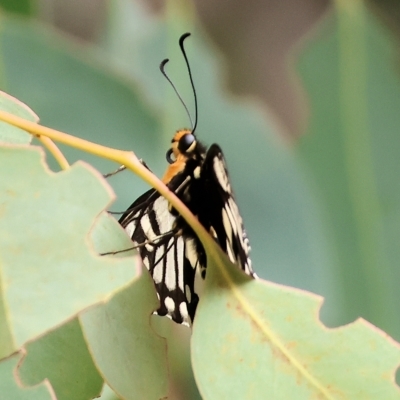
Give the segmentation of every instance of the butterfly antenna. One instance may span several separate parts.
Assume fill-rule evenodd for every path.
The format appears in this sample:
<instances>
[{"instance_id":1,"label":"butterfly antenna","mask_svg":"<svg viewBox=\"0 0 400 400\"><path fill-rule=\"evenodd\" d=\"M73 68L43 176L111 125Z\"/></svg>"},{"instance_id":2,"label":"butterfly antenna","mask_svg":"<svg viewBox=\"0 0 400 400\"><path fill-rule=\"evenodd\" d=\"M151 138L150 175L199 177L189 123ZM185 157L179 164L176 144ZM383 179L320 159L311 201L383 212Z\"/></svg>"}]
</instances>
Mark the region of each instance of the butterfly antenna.
<instances>
[{"instance_id":1,"label":"butterfly antenna","mask_svg":"<svg viewBox=\"0 0 400 400\"><path fill-rule=\"evenodd\" d=\"M190 66L188 58L184 47L184 43L185 39L191 35L190 33L185 33L180 37L179 42L180 47L186 63L190 80L194 96L195 108L195 123L192 129L193 134L197 126L198 118L198 111L197 96L193 80Z\"/></svg>"},{"instance_id":2,"label":"butterfly antenna","mask_svg":"<svg viewBox=\"0 0 400 400\"><path fill-rule=\"evenodd\" d=\"M164 77L165 77L172 87L185 109L190 121L192 128L192 132L193 132L195 128L193 124L193 121L187 106L184 101L177 89L176 87L165 71L165 66L169 61L169 59L164 59L161 63L159 68ZM197 112L196 114L196 122L197 120Z\"/></svg>"}]
</instances>

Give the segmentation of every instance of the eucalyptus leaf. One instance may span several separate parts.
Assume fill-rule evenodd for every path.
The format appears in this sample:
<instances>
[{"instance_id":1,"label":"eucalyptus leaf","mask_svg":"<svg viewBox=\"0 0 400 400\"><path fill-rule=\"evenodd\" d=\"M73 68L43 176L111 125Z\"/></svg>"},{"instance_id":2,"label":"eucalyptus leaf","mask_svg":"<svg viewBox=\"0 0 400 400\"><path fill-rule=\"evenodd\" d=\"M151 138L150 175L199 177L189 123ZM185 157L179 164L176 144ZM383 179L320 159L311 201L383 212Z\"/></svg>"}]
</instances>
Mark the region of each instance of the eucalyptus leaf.
<instances>
[{"instance_id":1,"label":"eucalyptus leaf","mask_svg":"<svg viewBox=\"0 0 400 400\"><path fill-rule=\"evenodd\" d=\"M43 383L32 388L24 388L16 379L17 374L16 370L21 358L21 354L17 354L0 361L0 391L1 395L4 399L23 400L57 400L53 391L49 383L47 382Z\"/></svg>"},{"instance_id":2,"label":"eucalyptus leaf","mask_svg":"<svg viewBox=\"0 0 400 400\"><path fill-rule=\"evenodd\" d=\"M334 399L338 398L371 400L381 398L386 400L400 398L399 389L394 380L395 372L400 362L400 345L382 331L361 319L346 326L331 329L324 326L318 318L323 299L318 296L298 289L290 288L260 280L253 280L237 269L220 250L216 249L211 256L207 274L205 290L199 305L192 336L192 363L198 387L204 399L283 399Z\"/></svg>"},{"instance_id":3,"label":"eucalyptus leaf","mask_svg":"<svg viewBox=\"0 0 400 400\"><path fill-rule=\"evenodd\" d=\"M103 384L103 380L99 374L93 362L82 333L78 318L75 318L25 346L27 353L19 369L19 374L24 385L34 386L46 379L51 383L58 400L83 400L95 398L99 395Z\"/></svg>"},{"instance_id":4,"label":"eucalyptus leaf","mask_svg":"<svg viewBox=\"0 0 400 400\"><path fill-rule=\"evenodd\" d=\"M361 2L352 4L338 2L337 13L323 23L316 37L304 50L299 61L298 68L310 97L312 116L308 130L299 144L297 152L307 167L324 210L322 216L329 235L336 276L343 288L343 298L342 322L350 321L359 316L363 316L398 339L400 338L400 320L398 311L400 275L399 271L400 247L398 243L400 232L400 164L399 160L400 142L399 130L400 122L400 86L399 69L393 57L398 48L396 42L389 32Z\"/></svg>"},{"instance_id":5,"label":"eucalyptus leaf","mask_svg":"<svg viewBox=\"0 0 400 400\"><path fill-rule=\"evenodd\" d=\"M117 294L106 304L93 307L81 314L80 318L85 336L95 363L108 385L122 398L128 400L144 399L155 400L166 397L168 393L168 370L165 340L155 334L149 323L152 312L159 307L159 303L155 293L153 281L147 271L143 271L139 279L129 287Z\"/></svg>"},{"instance_id":6,"label":"eucalyptus leaf","mask_svg":"<svg viewBox=\"0 0 400 400\"><path fill-rule=\"evenodd\" d=\"M8 112L15 115L33 122L38 122L39 119L35 113L27 106L20 101L4 92L0 92L0 110ZM29 144L32 139L32 135L18 128L8 124L0 120L0 142L14 144Z\"/></svg>"},{"instance_id":7,"label":"eucalyptus leaf","mask_svg":"<svg viewBox=\"0 0 400 400\"><path fill-rule=\"evenodd\" d=\"M6 310L7 320L15 350L30 340L72 317L84 308L107 298L115 291L132 281L136 275L131 258L121 259L102 257L89 248L88 234L93 227L94 219L110 202L112 195L111 189L99 181L99 175L91 168L79 162L68 170L58 174L50 173L42 163L43 153L33 148L20 148L2 147L0 151L0 186L2 213L0 221L0 232L1 276L4 306Z\"/></svg>"}]
</instances>

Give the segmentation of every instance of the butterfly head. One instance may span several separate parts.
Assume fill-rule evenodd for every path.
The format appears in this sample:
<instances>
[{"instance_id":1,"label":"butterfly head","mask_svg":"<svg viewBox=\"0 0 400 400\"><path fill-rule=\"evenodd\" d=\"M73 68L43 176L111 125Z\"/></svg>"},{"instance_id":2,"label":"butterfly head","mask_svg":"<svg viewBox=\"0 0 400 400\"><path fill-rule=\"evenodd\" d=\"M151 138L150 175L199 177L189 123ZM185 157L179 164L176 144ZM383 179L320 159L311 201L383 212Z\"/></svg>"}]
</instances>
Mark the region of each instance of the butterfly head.
<instances>
[{"instance_id":1,"label":"butterfly head","mask_svg":"<svg viewBox=\"0 0 400 400\"><path fill-rule=\"evenodd\" d=\"M171 142L172 143L171 148L167 151L166 155L167 161L171 164L179 160L185 159L192 158L196 152L197 147L198 143L195 136L190 129L183 129L176 132Z\"/></svg>"}]
</instances>

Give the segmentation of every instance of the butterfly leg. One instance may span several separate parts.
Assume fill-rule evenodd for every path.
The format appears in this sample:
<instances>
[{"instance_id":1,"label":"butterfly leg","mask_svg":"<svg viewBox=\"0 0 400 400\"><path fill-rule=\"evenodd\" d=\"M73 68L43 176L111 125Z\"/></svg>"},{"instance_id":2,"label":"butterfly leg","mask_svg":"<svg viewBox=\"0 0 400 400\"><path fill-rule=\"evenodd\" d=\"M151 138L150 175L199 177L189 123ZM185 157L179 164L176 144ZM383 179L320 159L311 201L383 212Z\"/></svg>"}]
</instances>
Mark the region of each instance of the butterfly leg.
<instances>
[{"instance_id":1,"label":"butterfly leg","mask_svg":"<svg viewBox=\"0 0 400 400\"><path fill-rule=\"evenodd\" d=\"M105 174L103 174L104 179L105 178L108 178L115 175L120 172L126 169L126 166L122 165L119 168L112 172Z\"/></svg>"},{"instance_id":2,"label":"butterfly leg","mask_svg":"<svg viewBox=\"0 0 400 400\"><path fill-rule=\"evenodd\" d=\"M103 177L107 179L108 178L115 175L120 172L126 169L126 167L125 165L121 165L119 168L112 172L105 174L103 174ZM139 162L147 169L151 172L150 168L148 166L144 160L143 159L139 159Z\"/></svg>"},{"instance_id":3,"label":"butterfly leg","mask_svg":"<svg viewBox=\"0 0 400 400\"><path fill-rule=\"evenodd\" d=\"M101 253L100 252L100 256L113 255L126 252L133 250L139 249L142 247L149 245L155 247L159 245L159 241L163 239L172 237L176 235L178 233L174 230L170 230L172 231L167 232L156 237L150 240L150 239L146 240L143 242L139 243L136 245L126 249Z\"/></svg>"}]
</instances>

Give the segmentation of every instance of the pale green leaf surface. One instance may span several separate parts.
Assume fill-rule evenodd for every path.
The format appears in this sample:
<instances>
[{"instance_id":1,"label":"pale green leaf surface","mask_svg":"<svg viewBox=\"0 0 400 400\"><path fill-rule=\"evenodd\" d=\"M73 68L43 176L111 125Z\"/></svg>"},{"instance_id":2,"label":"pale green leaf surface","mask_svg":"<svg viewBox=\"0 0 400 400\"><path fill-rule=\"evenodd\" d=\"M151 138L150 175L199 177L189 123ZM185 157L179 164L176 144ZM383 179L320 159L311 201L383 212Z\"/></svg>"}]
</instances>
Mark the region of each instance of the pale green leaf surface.
<instances>
[{"instance_id":1,"label":"pale green leaf surface","mask_svg":"<svg viewBox=\"0 0 400 400\"><path fill-rule=\"evenodd\" d=\"M310 100L311 118L308 130L302 139L298 151L313 179L325 212L324 222L331 232L330 238L337 274L343 286L343 302L342 321L350 321L361 315L398 339L400 338L400 321L398 307L400 300L399 282L400 236L400 134L400 81L399 70L394 58L397 45L389 33L373 16L363 9L362 2L349 3L340 1L344 9L350 5L351 14L344 12L326 20L316 38L303 51L298 67Z\"/></svg>"},{"instance_id":2,"label":"pale green leaf surface","mask_svg":"<svg viewBox=\"0 0 400 400\"><path fill-rule=\"evenodd\" d=\"M143 271L139 279L130 286L117 294L105 305L99 305L89 309L80 315L82 327L95 363L106 382L121 398L128 400L144 399L149 400L157 400L167 395L168 391L168 371L165 339L156 335L149 324L151 314L158 307L159 303L155 294L154 284L147 271Z\"/></svg>"},{"instance_id":3,"label":"pale green leaf surface","mask_svg":"<svg viewBox=\"0 0 400 400\"><path fill-rule=\"evenodd\" d=\"M30 108L20 101L13 97L3 92L0 92L0 110L6 111L15 115L33 122L38 122L39 118L37 116ZM28 144L32 141L32 136L26 132L16 127L10 125L4 122L0 121L0 142L14 144Z\"/></svg>"},{"instance_id":4,"label":"pale green leaf surface","mask_svg":"<svg viewBox=\"0 0 400 400\"><path fill-rule=\"evenodd\" d=\"M35 387L29 388L22 387L16 380L16 376L17 366L20 360L21 355L17 354L1 361L0 362L0 394L2 399L7 400L57 400L50 385L47 383L43 383Z\"/></svg>"},{"instance_id":5,"label":"pale green leaf surface","mask_svg":"<svg viewBox=\"0 0 400 400\"><path fill-rule=\"evenodd\" d=\"M120 399L115 393L108 385L104 384L103 389L101 395L98 399L101 400L118 400Z\"/></svg>"},{"instance_id":6,"label":"pale green leaf surface","mask_svg":"<svg viewBox=\"0 0 400 400\"><path fill-rule=\"evenodd\" d=\"M103 384L103 380L99 374L93 362L82 333L78 318L75 318L25 346L27 353L18 371L20 378L24 385L31 386L39 383L47 378L53 388L58 400L88 400L99 396Z\"/></svg>"},{"instance_id":7,"label":"pale green leaf surface","mask_svg":"<svg viewBox=\"0 0 400 400\"><path fill-rule=\"evenodd\" d=\"M34 122L38 122L38 117L24 104L15 98L3 92L0 92L0 109L13 114L24 118ZM7 323L6 310L1 291L1 275L0 278L0 358L10 353L14 350L12 337ZM0 121L0 142L8 144L28 144L32 141L32 136L26 132L20 129Z\"/></svg>"},{"instance_id":8,"label":"pale green leaf surface","mask_svg":"<svg viewBox=\"0 0 400 400\"><path fill-rule=\"evenodd\" d=\"M379 329L360 319L346 326L329 329L318 320L322 299L310 293L264 281L250 279L228 262L225 255L218 251L220 258L210 260L206 281L205 291L200 302L193 330L192 343L192 362L197 383L204 399L279 399L286 400L291 398L302 399L383 399L387 400L400 399L400 391L394 382L395 372L400 363L400 345Z\"/></svg>"},{"instance_id":9,"label":"pale green leaf surface","mask_svg":"<svg viewBox=\"0 0 400 400\"><path fill-rule=\"evenodd\" d=\"M45 170L41 162L42 153L35 149L2 148L0 155L0 174L1 209L2 217L0 221L0 261L4 303L7 311L8 323L16 349L25 342L70 318L84 308L94 303L107 299L113 291L130 282L136 274L132 259L119 260L99 256L88 248L88 233L93 226L95 217L108 205L112 197L111 191L99 182L99 176L91 169L79 162L67 171L55 174Z\"/></svg>"},{"instance_id":10,"label":"pale green leaf surface","mask_svg":"<svg viewBox=\"0 0 400 400\"><path fill-rule=\"evenodd\" d=\"M95 228L90 231L90 239L96 252L100 254L114 251L130 249L133 245L133 244L126 232L116 220L116 219L106 212L102 212L97 219ZM133 250L131 251L126 251L113 255L113 257L127 257L137 253L137 251Z\"/></svg>"},{"instance_id":11,"label":"pale green leaf surface","mask_svg":"<svg viewBox=\"0 0 400 400\"><path fill-rule=\"evenodd\" d=\"M33 122L38 122L39 119L33 111L28 107L17 99L4 92L0 92L0 109L26 119ZM2 286L1 283L1 274L0 277L0 359L14 350L12 337L7 322L6 310L1 291ZM29 144L33 136L20 129L0 121L0 142L11 144Z\"/></svg>"},{"instance_id":12,"label":"pale green leaf surface","mask_svg":"<svg viewBox=\"0 0 400 400\"><path fill-rule=\"evenodd\" d=\"M8 326L6 305L4 301L2 290L2 286L1 273L0 276L0 295L1 293L0 300L0 359L12 353L15 349L13 338L9 326Z\"/></svg>"}]
</instances>

